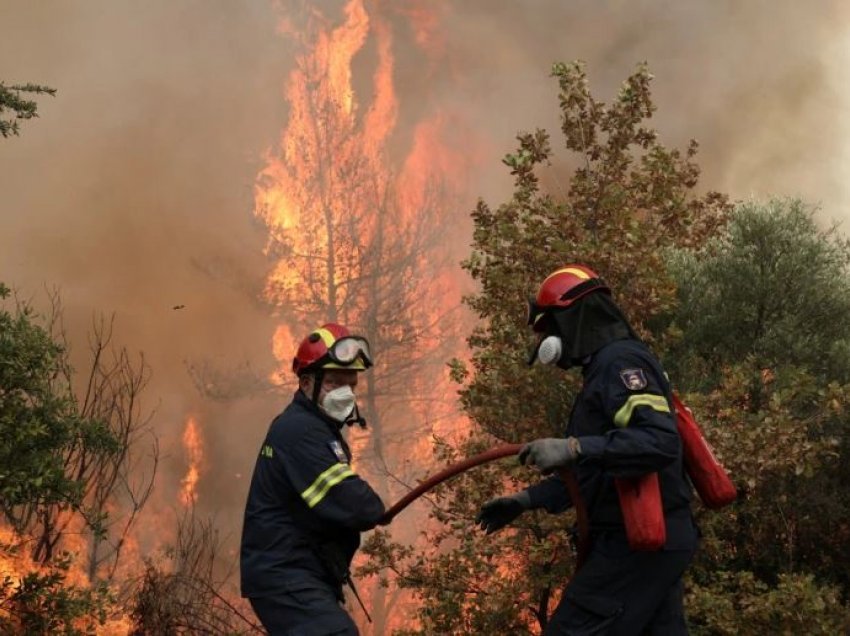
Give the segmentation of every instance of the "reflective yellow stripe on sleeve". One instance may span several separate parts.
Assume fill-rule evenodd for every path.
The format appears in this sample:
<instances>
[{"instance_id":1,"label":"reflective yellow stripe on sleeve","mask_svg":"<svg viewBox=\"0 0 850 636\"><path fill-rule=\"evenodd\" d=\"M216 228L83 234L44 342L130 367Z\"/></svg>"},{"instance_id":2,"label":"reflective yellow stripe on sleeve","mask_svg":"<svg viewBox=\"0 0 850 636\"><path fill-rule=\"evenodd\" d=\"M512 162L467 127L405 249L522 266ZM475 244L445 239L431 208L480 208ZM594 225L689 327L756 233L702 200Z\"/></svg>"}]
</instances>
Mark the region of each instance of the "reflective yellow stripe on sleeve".
<instances>
[{"instance_id":1,"label":"reflective yellow stripe on sleeve","mask_svg":"<svg viewBox=\"0 0 850 636\"><path fill-rule=\"evenodd\" d=\"M634 409L640 406L647 406L658 412L670 413L669 405L665 397L659 395L647 394L636 394L630 396L614 416L614 422L616 426L621 427L627 426L633 413Z\"/></svg>"},{"instance_id":2,"label":"reflective yellow stripe on sleeve","mask_svg":"<svg viewBox=\"0 0 850 636\"><path fill-rule=\"evenodd\" d=\"M346 478L355 475L349 465L344 463L338 463L333 465L319 475L316 479L306 490L300 494L310 508L315 507L326 495L331 488Z\"/></svg>"}]
</instances>

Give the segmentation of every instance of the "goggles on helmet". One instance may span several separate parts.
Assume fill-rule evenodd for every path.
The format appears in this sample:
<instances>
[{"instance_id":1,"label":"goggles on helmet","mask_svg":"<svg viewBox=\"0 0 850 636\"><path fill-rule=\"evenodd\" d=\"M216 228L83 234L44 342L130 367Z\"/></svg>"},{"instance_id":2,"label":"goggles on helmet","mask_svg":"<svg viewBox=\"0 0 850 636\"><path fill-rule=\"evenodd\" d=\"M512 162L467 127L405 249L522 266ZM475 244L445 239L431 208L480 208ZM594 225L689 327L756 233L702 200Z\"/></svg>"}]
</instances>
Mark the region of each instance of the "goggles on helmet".
<instances>
[{"instance_id":1,"label":"goggles on helmet","mask_svg":"<svg viewBox=\"0 0 850 636\"><path fill-rule=\"evenodd\" d=\"M357 336L346 336L335 341L328 349L326 354L309 366L313 368L345 368L356 365L360 371L373 365L370 349L367 339Z\"/></svg>"},{"instance_id":2,"label":"goggles on helmet","mask_svg":"<svg viewBox=\"0 0 850 636\"><path fill-rule=\"evenodd\" d=\"M359 356L368 367L373 365L370 349L368 342L365 338L357 336L347 336L335 341L328 351L327 356L334 362L341 365L346 366L350 365L356 361Z\"/></svg>"}]
</instances>

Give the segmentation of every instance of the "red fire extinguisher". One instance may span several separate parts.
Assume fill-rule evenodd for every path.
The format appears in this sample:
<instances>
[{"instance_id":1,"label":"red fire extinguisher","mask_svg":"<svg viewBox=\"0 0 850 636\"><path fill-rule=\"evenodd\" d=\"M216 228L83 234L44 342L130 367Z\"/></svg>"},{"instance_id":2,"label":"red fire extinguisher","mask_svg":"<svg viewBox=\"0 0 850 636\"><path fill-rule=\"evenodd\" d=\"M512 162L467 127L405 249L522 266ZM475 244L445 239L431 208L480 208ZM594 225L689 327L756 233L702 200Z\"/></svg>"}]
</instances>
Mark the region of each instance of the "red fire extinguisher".
<instances>
[{"instance_id":1,"label":"red fire extinguisher","mask_svg":"<svg viewBox=\"0 0 850 636\"><path fill-rule=\"evenodd\" d=\"M628 543L632 550L641 551L654 551L660 549L666 541L666 529L658 473L654 472L635 478L618 478L614 480L618 496Z\"/></svg>"},{"instance_id":2,"label":"red fire extinguisher","mask_svg":"<svg viewBox=\"0 0 850 636\"><path fill-rule=\"evenodd\" d=\"M718 461L696 422L690 409L683 403L674 391L672 400L676 414L677 428L682 440L684 466L701 500L707 508L718 509L731 503L736 499L737 489L722 466Z\"/></svg>"}]
</instances>

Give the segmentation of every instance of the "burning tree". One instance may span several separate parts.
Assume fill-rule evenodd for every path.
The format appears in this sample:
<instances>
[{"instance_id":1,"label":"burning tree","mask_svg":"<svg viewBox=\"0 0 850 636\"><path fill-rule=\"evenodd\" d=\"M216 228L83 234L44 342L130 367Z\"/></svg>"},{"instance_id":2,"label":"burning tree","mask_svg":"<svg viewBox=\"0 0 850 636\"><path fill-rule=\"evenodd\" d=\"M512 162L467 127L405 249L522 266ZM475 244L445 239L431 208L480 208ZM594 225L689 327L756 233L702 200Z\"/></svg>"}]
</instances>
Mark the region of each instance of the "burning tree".
<instances>
[{"instance_id":1,"label":"burning tree","mask_svg":"<svg viewBox=\"0 0 850 636\"><path fill-rule=\"evenodd\" d=\"M555 64L565 146L578 157L568 182L542 169L555 160L546 131L520 134L518 151L503 158L515 179L513 198L494 209L482 202L474 209L474 250L463 265L481 288L466 300L482 321L468 339L472 352L472 370L456 360L453 371L462 388L462 405L476 425L463 445L442 447L441 460L472 454L499 441L516 442L561 434L578 382L550 368L525 366L529 344L524 312L526 301L547 274L567 262L585 262L602 272L641 336L660 347L672 336L657 324L675 306L675 288L662 256L669 248L698 246L723 225L729 208L724 197L715 193L697 194L696 142L691 142L684 152L666 149L646 122L656 110L651 100L649 70L642 65L625 81L616 99L607 106L592 98L582 64ZM377 565L395 570L400 584L415 590L420 600L420 630L406 633L536 633L542 627L573 567L565 518L536 513L526 514L516 526L490 538L471 530L480 505L492 497L524 487L533 475L514 464L493 465L442 486L432 516L443 524L426 541L441 548L436 559L389 543L379 534L369 547Z\"/></svg>"},{"instance_id":2,"label":"burning tree","mask_svg":"<svg viewBox=\"0 0 850 636\"><path fill-rule=\"evenodd\" d=\"M359 399L372 431L353 438L359 468L385 498L391 491L390 474L403 476L405 461L419 455L429 457L428 436L435 421L455 414L444 361L459 349L456 322L460 294L450 273L452 248L444 235L449 213L456 201L463 164L443 143L449 121L440 114L416 124L408 141L396 130L400 105L393 84L394 16L366 9L362 0L350 0L344 6L344 21L334 28L329 17L313 9L296 30L300 51L285 90L291 112L276 155L270 155L257 184L256 213L269 227L268 255L276 261L266 287L266 296L282 320L273 343L283 369L281 377L286 384L296 336L325 322L342 322L368 338L377 355L376 366L366 377ZM369 75L372 100L365 103L355 90L355 56L366 48L373 56ZM388 610L396 601L377 585L371 592L376 634L384 633ZM447 172L447 162L454 161L452 175Z\"/></svg>"}]
</instances>

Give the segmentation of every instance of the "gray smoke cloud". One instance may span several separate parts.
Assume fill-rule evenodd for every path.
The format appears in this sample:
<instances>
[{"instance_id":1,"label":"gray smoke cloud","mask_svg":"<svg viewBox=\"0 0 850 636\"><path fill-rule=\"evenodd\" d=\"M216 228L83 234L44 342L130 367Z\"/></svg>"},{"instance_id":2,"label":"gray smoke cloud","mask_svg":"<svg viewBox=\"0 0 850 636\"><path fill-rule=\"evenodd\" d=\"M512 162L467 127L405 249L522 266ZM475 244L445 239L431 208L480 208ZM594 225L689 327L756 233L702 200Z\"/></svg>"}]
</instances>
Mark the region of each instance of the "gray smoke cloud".
<instances>
[{"instance_id":1,"label":"gray smoke cloud","mask_svg":"<svg viewBox=\"0 0 850 636\"><path fill-rule=\"evenodd\" d=\"M39 98L40 119L24 122L21 137L0 141L0 279L35 297L43 284L61 288L72 341L81 350L92 314L116 312L118 339L132 351L144 351L155 373L147 395L166 454L158 484L159 501L173 503L185 465L179 440L187 414L198 414L208 449L198 502L236 536L253 461L269 421L287 397L280 393L214 402L198 392L186 369L186 361L227 369L249 363L260 376L271 373L274 318L259 297L270 262L262 253L267 232L252 216L254 179L264 165L263 153L277 143L288 113L282 92L296 52L293 42L277 32L280 16L290 9L259 1L236 3L223 0L64 2L3 1L0 5L0 80L8 83L39 82L59 89L56 98ZM499 159L513 148L516 131L547 127L558 144L556 86L548 74L552 61L585 60L595 94L608 101L639 61L646 60L655 76L656 124L667 144L683 147L691 136L701 141L702 186L740 197L795 194L822 205L824 218L846 218L850 194L847 184L850 92L842 74L850 58L847 10L843 3L662 1L457 0L439 10L440 64L427 69L410 32L400 30L395 40L402 140L416 118L438 108L454 114L477 145L477 163L458 220L463 228L477 195L496 205L509 190L510 178ZM402 3L366 4L370 10L393 12L396 25ZM340 2L314 3L339 19ZM368 54L355 61L361 74L368 74Z\"/></svg>"},{"instance_id":2,"label":"gray smoke cloud","mask_svg":"<svg viewBox=\"0 0 850 636\"><path fill-rule=\"evenodd\" d=\"M666 144L681 147L692 137L702 144L698 159L703 169L703 187L726 191L736 198L776 194L802 197L821 206L829 218L847 218L850 192L844 177L850 164L850 133L846 113L850 99L845 70L850 59L850 31L847 26L848 6L838 2L819 2L807 5L793 2L595 1L574 2L538 2L521 3L477 1L458 3L448 27L465 94L459 101L474 104L475 122L491 131L487 137L501 151L510 148L503 140L518 128L546 127L559 140L554 81L546 77L551 61L585 60L594 95L608 101L638 62L646 60L655 76L654 93L658 110L654 121ZM492 166L487 167L481 189L486 197Z\"/></svg>"}]
</instances>

